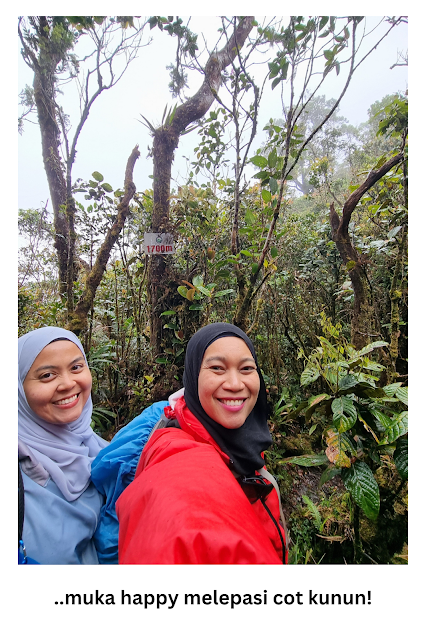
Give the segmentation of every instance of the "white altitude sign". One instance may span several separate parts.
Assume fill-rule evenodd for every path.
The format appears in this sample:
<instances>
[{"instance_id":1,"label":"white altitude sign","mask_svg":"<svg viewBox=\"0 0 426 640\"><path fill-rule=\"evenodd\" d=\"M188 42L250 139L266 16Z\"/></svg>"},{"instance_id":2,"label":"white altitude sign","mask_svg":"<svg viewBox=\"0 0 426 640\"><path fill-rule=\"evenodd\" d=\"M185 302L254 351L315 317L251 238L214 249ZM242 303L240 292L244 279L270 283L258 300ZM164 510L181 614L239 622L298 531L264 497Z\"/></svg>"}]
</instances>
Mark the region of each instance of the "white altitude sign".
<instances>
[{"instance_id":1,"label":"white altitude sign","mask_svg":"<svg viewBox=\"0 0 426 640\"><path fill-rule=\"evenodd\" d=\"M149 255L156 254L174 254L174 247L172 234L168 233L144 233L144 252Z\"/></svg>"}]
</instances>

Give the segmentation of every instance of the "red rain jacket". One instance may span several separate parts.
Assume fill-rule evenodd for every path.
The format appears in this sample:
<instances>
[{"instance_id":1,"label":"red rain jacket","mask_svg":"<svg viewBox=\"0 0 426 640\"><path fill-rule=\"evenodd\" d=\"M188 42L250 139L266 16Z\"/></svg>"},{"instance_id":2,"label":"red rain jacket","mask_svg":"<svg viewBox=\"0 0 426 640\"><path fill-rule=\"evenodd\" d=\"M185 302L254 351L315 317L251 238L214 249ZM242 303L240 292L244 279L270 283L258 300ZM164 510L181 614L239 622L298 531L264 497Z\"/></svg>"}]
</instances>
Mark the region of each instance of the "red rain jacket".
<instances>
[{"instance_id":1,"label":"red rain jacket","mask_svg":"<svg viewBox=\"0 0 426 640\"><path fill-rule=\"evenodd\" d=\"M170 427L156 430L145 446L133 482L127 487L118 500L116 506L119 522L119 564L283 564L282 542L276 526L260 499L251 504L227 465L229 459L186 406L184 398L180 398L174 409L181 429ZM279 521L279 503L274 489L266 499L266 504L277 522ZM279 526L283 541L285 531Z\"/></svg>"}]
</instances>

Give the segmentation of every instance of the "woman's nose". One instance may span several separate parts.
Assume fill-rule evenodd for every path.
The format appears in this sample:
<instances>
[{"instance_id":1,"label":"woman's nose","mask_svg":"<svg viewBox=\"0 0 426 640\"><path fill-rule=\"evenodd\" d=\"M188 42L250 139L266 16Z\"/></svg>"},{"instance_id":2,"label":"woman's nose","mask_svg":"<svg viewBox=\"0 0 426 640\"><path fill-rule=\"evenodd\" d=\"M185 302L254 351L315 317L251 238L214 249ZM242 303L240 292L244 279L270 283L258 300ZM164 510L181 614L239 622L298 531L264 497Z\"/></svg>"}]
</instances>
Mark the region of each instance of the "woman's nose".
<instances>
[{"instance_id":1,"label":"woman's nose","mask_svg":"<svg viewBox=\"0 0 426 640\"><path fill-rule=\"evenodd\" d=\"M226 377L222 385L223 388L228 389L234 391L239 391L243 389L244 385L238 371L231 369L227 371Z\"/></svg>"},{"instance_id":2,"label":"woman's nose","mask_svg":"<svg viewBox=\"0 0 426 640\"><path fill-rule=\"evenodd\" d=\"M66 372L67 373L61 374L58 386L57 388L60 389L67 389L72 388L75 384L75 380L70 373Z\"/></svg>"}]
</instances>

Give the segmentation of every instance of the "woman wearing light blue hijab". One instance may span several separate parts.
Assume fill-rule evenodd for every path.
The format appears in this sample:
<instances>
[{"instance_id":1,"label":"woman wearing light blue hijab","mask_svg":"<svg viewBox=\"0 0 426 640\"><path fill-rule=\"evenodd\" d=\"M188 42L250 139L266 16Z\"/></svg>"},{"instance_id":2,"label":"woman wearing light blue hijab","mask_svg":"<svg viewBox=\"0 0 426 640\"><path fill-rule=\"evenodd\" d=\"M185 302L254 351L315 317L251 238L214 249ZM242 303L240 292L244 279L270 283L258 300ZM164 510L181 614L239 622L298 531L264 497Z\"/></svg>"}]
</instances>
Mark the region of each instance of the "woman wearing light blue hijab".
<instances>
[{"instance_id":1,"label":"woman wearing light blue hijab","mask_svg":"<svg viewBox=\"0 0 426 640\"><path fill-rule=\"evenodd\" d=\"M57 327L45 327L28 333L18 339L18 429L19 461L24 484L25 512L23 538L28 556L41 564L98 564L98 559L93 540L103 499L91 482L91 462L108 443L95 434L90 426L92 410L91 389L91 377L82 345L73 333Z\"/></svg>"}]
</instances>

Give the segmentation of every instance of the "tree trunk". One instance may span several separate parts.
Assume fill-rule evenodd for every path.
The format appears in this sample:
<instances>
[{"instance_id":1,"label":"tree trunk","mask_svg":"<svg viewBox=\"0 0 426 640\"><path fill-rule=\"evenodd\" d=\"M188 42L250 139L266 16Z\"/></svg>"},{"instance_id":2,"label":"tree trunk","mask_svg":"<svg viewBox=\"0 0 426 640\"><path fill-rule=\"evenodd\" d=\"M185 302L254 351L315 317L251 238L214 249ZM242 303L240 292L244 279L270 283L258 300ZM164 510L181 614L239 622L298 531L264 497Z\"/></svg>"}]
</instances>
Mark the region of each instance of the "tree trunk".
<instances>
[{"instance_id":1,"label":"tree trunk","mask_svg":"<svg viewBox=\"0 0 426 640\"><path fill-rule=\"evenodd\" d=\"M398 164L403 158L403 154L399 153L386 162L381 168L375 171L371 171L364 183L354 191L345 203L343 207L342 217L340 218L336 211L333 202L330 207L330 222L333 240L336 244L343 262L348 267L348 271L352 284L355 297L351 331L351 340L356 349L360 349L373 340L379 335L376 325L371 289L366 270L366 257L358 253L351 241L348 229L352 214L361 197L392 168Z\"/></svg>"},{"instance_id":2,"label":"tree trunk","mask_svg":"<svg viewBox=\"0 0 426 640\"><path fill-rule=\"evenodd\" d=\"M179 142L179 137L189 125L203 117L213 103L222 82L221 72L233 61L252 29L254 17L250 16L242 18L235 31L223 49L211 55L205 67L205 79L198 92L175 110L174 117L169 116L164 124L154 131L153 157L154 161L154 188L152 232L170 232L169 208L171 169L175 150ZM161 255L152 255L150 259L150 265L148 275L148 291L151 310L151 344L156 355L162 351L162 324L160 320L160 313L174 305L169 304L178 284L172 271L167 269L171 259Z\"/></svg>"},{"instance_id":3,"label":"tree trunk","mask_svg":"<svg viewBox=\"0 0 426 640\"><path fill-rule=\"evenodd\" d=\"M108 231L104 240L98 252L95 263L92 268L86 279L85 289L77 305L67 328L78 335L87 329L87 318L93 303L97 288L105 271L110 255L112 249L118 237L124 226L126 218L129 212L129 205L131 200L136 192L136 188L133 182L133 171L136 160L141 156L137 144L128 159L125 174L124 195L118 207L117 216L112 226Z\"/></svg>"},{"instance_id":4,"label":"tree trunk","mask_svg":"<svg viewBox=\"0 0 426 640\"><path fill-rule=\"evenodd\" d=\"M59 290L61 295L66 295L67 291L68 248L69 244L69 231L66 212L67 192L65 170L60 153L60 131L56 119L56 114L54 76L56 69L61 57L52 55L45 55L42 64L33 56L34 79L33 81L34 95L41 135L42 153L52 204L54 216L55 240L55 247L58 257L59 281ZM49 50L48 38L43 30L47 25L46 17L40 17L40 40L48 41L45 49Z\"/></svg>"}]
</instances>

